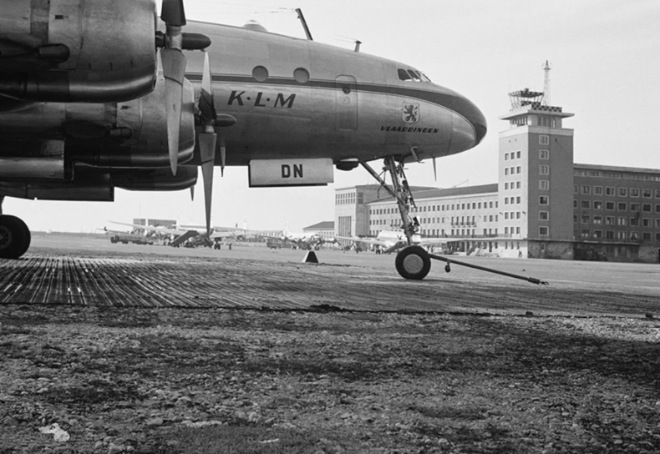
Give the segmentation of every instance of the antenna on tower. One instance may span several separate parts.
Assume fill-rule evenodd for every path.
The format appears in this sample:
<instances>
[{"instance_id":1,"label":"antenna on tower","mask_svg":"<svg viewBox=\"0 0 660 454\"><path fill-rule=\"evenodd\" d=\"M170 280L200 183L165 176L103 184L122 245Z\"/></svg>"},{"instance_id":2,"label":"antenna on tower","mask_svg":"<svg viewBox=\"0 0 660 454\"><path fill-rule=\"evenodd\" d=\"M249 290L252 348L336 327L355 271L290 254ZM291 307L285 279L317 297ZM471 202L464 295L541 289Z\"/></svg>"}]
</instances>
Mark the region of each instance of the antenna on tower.
<instances>
[{"instance_id":1,"label":"antenna on tower","mask_svg":"<svg viewBox=\"0 0 660 454\"><path fill-rule=\"evenodd\" d=\"M545 73L544 80L544 93L542 101L542 106L549 106L550 104L551 87L550 84L550 72L551 68L548 60L546 60L543 69Z\"/></svg>"}]
</instances>

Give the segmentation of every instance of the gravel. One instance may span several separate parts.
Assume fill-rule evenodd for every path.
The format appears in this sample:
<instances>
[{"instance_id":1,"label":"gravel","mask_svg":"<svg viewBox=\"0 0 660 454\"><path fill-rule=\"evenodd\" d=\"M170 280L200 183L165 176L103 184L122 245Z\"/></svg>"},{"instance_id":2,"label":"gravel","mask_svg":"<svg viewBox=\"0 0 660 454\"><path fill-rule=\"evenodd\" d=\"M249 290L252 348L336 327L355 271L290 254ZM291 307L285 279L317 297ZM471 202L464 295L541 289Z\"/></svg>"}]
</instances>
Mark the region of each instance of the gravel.
<instances>
[{"instance_id":1,"label":"gravel","mask_svg":"<svg viewBox=\"0 0 660 454\"><path fill-rule=\"evenodd\" d=\"M17 305L0 305L0 453L110 453L203 452L194 443L213 437L236 441L232 452L287 452L286 443L300 443L289 452L446 453L660 453L660 321L654 318L544 316L400 314L345 312L114 308ZM55 427L67 434L58 441ZM214 452L231 452L219 446Z\"/></svg>"}]
</instances>

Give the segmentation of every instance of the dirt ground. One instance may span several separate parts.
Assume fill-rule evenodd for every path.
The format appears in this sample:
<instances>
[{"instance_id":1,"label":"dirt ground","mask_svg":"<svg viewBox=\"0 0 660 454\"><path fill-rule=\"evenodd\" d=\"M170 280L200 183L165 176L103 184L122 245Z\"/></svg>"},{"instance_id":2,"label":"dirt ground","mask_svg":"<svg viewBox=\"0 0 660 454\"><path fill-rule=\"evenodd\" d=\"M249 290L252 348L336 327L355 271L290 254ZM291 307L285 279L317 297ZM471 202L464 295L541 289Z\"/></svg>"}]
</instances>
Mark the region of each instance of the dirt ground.
<instances>
[{"instance_id":1,"label":"dirt ground","mask_svg":"<svg viewBox=\"0 0 660 454\"><path fill-rule=\"evenodd\" d=\"M551 285L542 287L457 267L448 276L435 264L430 279L418 284L398 279L390 257L320 251L321 265L302 265L300 251L269 251L237 246L230 251L176 251L143 246L110 248L96 239L37 237L29 256L22 263L0 262L0 453L329 453L660 453L660 267L632 264L499 260L473 262L547 279ZM75 299L65 282L91 283Z\"/></svg>"}]
</instances>

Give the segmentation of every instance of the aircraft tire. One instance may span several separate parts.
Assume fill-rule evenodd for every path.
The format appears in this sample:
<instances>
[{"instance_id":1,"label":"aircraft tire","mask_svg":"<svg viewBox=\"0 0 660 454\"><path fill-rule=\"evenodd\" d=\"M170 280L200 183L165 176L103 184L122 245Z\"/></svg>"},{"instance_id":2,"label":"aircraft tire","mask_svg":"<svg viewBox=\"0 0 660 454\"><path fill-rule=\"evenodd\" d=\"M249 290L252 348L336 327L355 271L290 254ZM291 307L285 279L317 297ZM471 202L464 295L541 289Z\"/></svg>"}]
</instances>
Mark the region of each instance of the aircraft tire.
<instances>
[{"instance_id":1,"label":"aircraft tire","mask_svg":"<svg viewBox=\"0 0 660 454\"><path fill-rule=\"evenodd\" d=\"M420 246L414 245L405 248L398 253L395 260L395 265L398 272L403 278L411 280L422 280L427 276L431 268L431 260L426 250Z\"/></svg>"},{"instance_id":2,"label":"aircraft tire","mask_svg":"<svg viewBox=\"0 0 660 454\"><path fill-rule=\"evenodd\" d=\"M29 248L31 241L31 234L29 229L25 223L18 217L3 214L0 218L0 258L13 259L17 259L23 255Z\"/></svg>"}]
</instances>

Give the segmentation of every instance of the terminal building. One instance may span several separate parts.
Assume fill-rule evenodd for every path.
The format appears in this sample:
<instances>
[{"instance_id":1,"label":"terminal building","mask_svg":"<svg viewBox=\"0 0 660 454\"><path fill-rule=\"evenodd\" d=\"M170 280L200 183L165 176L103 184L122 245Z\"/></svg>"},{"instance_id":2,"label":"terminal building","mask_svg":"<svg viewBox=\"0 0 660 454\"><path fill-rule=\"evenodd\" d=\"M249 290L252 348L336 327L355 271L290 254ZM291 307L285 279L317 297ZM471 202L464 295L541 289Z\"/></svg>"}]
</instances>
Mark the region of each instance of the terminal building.
<instances>
[{"instance_id":1,"label":"terminal building","mask_svg":"<svg viewBox=\"0 0 660 454\"><path fill-rule=\"evenodd\" d=\"M564 121L574 115L547 103L543 93L526 90L510 93L511 111L500 118L508 122L509 128L499 134L499 159L497 183L470 187L443 189L424 187L413 188L416 204L413 214L421 221L421 235L452 238L446 245L449 252L505 257L660 262L660 170L581 164L574 163L573 130L565 127ZM401 222L396 202L376 184L336 189L335 225L336 235L375 237L380 231L401 229Z\"/></svg>"}]
</instances>

